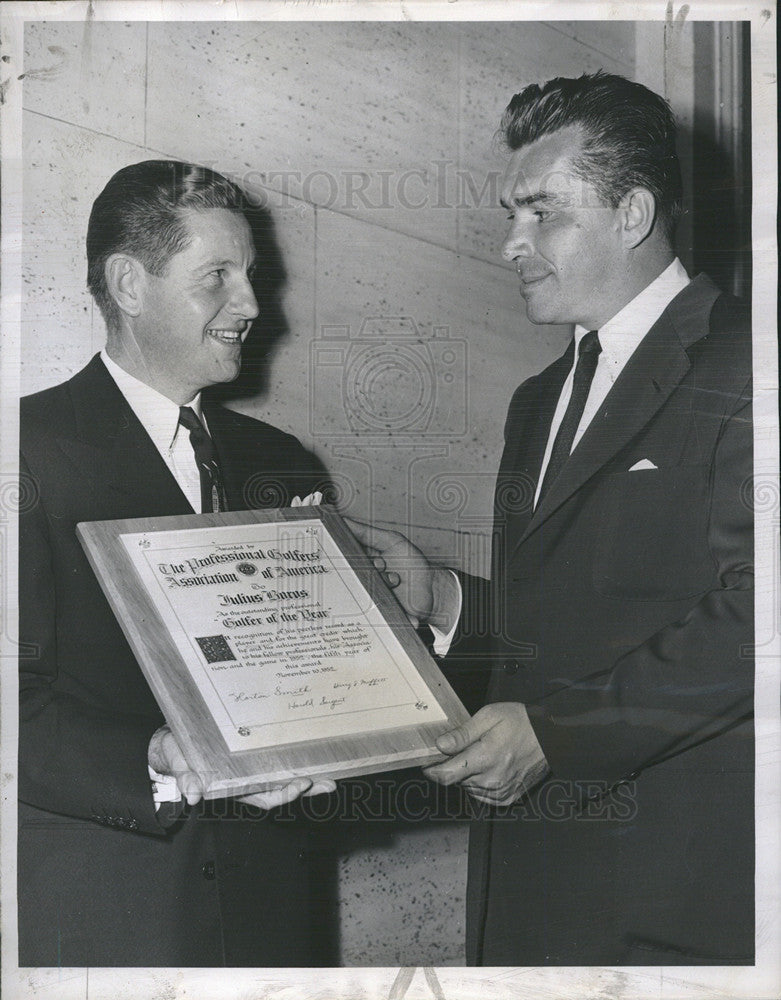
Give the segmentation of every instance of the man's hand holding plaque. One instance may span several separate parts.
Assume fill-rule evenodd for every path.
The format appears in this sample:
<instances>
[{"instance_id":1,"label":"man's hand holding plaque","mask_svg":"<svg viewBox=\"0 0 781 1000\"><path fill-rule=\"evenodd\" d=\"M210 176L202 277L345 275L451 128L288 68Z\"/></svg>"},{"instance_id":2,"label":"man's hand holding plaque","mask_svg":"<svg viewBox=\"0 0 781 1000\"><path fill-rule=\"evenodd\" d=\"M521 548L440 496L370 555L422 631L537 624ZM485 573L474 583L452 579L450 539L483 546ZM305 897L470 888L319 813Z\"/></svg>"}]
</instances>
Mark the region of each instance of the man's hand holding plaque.
<instances>
[{"instance_id":1,"label":"man's hand holding plaque","mask_svg":"<svg viewBox=\"0 0 781 1000\"><path fill-rule=\"evenodd\" d=\"M204 792L204 782L200 775L190 768L169 726L165 725L159 728L150 740L148 762L150 767L159 775L169 777L175 781L179 795L191 806L202 800ZM239 801L261 809L268 810L290 803L301 797L334 792L337 784L331 779L314 780L306 777L297 777L282 787L266 792L260 792L239 797Z\"/></svg>"},{"instance_id":2,"label":"man's hand holding plaque","mask_svg":"<svg viewBox=\"0 0 781 1000\"><path fill-rule=\"evenodd\" d=\"M380 528L349 518L344 519L390 587L404 609L413 627L426 624L446 634L452 630L459 615L461 600L459 586L453 573L446 569L432 565L418 548L399 532Z\"/></svg>"}]
</instances>

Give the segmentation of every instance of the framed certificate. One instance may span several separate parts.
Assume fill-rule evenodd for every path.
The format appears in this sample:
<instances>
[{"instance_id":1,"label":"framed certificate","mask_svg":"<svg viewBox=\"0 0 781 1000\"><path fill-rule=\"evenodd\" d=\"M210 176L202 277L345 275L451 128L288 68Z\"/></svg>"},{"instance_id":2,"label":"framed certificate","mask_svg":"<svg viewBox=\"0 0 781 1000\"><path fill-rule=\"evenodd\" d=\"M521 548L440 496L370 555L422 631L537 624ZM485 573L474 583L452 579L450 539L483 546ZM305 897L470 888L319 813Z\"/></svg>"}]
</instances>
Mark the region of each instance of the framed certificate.
<instances>
[{"instance_id":1,"label":"framed certificate","mask_svg":"<svg viewBox=\"0 0 781 1000\"><path fill-rule=\"evenodd\" d=\"M203 776L206 799L266 790L301 776L338 778L433 762L441 758L434 739L469 717L396 600L337 512L322 506L81 523L76 529L95 573L191 769Z\"/></svg>"}]
</instances>

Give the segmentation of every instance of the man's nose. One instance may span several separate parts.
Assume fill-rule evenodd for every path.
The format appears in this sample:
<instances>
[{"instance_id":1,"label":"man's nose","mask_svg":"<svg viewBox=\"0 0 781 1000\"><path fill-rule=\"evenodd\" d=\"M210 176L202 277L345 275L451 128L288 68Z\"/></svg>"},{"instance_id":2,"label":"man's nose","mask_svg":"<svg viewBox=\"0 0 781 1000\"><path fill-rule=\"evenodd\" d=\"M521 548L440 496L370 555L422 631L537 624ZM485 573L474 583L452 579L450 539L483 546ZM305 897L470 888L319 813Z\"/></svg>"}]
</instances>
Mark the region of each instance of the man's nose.
<instances>
[{"instance_id":1,"label":"man's nose","mask_svg":"<svg viewBox=\"0 0 781 1000\"><path fill-rule=\"evenodd\" d=\"M529 239L528 232L525 228L521 228L518 224L514 224L510 229L503 244L501 253L504 260L511 263L520 257L529 257L533 255L533 249Z\"/></svg>"},{"instance_id":2,"label":"man's nose","mask_svg":"<svg viewBox=\"0 0 781 1000\"><path fill-rule=\"evenodd\" d=\"M246 277L237 278L229 306L230 311L236 315L249 320L255 319L259 313L259 306L250 280Z\"/></svg>"}]
</instances>

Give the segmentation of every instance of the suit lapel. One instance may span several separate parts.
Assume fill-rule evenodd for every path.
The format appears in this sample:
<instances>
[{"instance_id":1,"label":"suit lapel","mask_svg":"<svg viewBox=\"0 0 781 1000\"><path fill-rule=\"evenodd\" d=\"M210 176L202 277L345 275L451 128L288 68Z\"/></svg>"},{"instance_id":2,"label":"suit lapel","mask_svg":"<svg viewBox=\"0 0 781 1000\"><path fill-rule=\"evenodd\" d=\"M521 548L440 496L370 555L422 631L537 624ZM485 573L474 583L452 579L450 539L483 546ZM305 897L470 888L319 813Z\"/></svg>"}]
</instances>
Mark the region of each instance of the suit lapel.
<instances>
[{"instance_id":1,"label":"suit lapel","mask_svg":"<svg viewBox=\"0 0 781 1000\"><path fill-rule=\"evenodd\" d=\"M708 316L719 291L705 275L692 281L671 303L643 340L622 372L569 459L530 519L518 544L523 542L597 472L651 420L680 383L691 366L685 349L708 333ZM546 424L546 437L550 424L549 420Z\"/></svg>"},{"instance_id":2,"label":"suit lapel","mask_svg":"<svg viewBox=\"0 0 781 1000\"><path fill-rule=\"evenodd\" d=\"M76 438L60 441L61 447L82 470L85 476L99 483L102 490L110 490L123 496L127 508L140 511L149 516L192 513L192 508L152 441L97 355L85 369L71 380L70 389L76 424Z\"/></svg>"}]
</instances>

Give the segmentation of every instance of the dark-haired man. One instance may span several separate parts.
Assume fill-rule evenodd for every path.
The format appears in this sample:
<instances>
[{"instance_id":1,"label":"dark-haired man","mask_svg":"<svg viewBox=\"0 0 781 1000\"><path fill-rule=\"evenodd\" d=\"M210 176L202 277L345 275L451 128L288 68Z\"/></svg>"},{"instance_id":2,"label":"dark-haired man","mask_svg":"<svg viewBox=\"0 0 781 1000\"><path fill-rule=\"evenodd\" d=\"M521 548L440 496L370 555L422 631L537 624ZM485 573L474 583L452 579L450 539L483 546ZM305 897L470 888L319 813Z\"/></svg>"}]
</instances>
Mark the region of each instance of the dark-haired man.
<instances>
[{"instance_id":1,"label":"dark-haired man","mask_svg":"<svg viewBox=\"0 0 781 1000\"><path fill-rule=\"evenodd\" d=\"M122 169L111 179L93 206L87 234L88 284L107 323L107 347L70 381L21 400L21 470L36 501L20 515L20 637L29 652L20 661L19 828L18 877L20 966L115 966L321 965L329 960L316 949L304 832L297 823L276 823L273 808L304 794L334 789L333 783L297 779L281 791L254 796L228 809L203 806L200 777L190 772L83 554L74 527L82 521L243 509L265 502L281 507L324 488L324 469L292 436L202 399L201 389L237 378L243 343L259 310L251 282L255 251L243 193L223 176L193 164L149 160Z\"/></svg>"},{"instance_id":2,"label":"dark-haired man","mask_svg":"<svg viewBox=\"0 0 781 1000\"><path fill-rule=\"evenodd\" d=\"M536 323L573 323L576 333L564 356L518 388L510 404L495 501L495 547L490 590L466 580L463 613L449 655L479 658L492 667L487 702L467 724L438 741L449 760L426 770L437 782L463 784L480 804L471 836L467 919L469 960L486 965L752 964L754 949L753 874L753 513L744 498L752 467L751 340L747 311L702 275L691 280L674 254L672 239L682 197L673 118L665 102L646 88L615 76L597 74L529 87L510 101L501 126L510 154L501 198L511 220L502 256L516 265L528 317ZM399 535L366 529L365 541L401 578L400 596L409 613L446 633L459 614L453 577L433 568ZM493 631L490 647L474 637Z\"/></svg>"}]
</instances>

